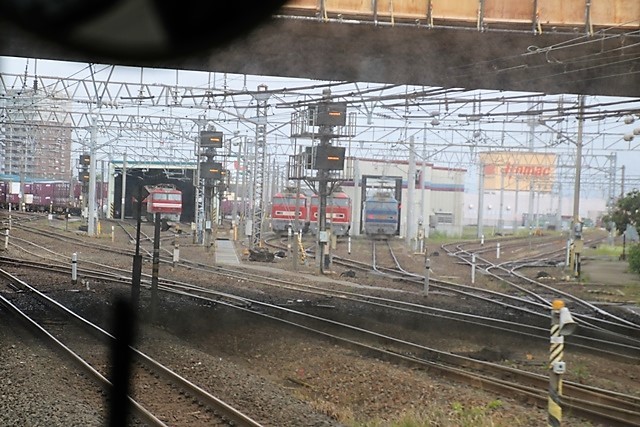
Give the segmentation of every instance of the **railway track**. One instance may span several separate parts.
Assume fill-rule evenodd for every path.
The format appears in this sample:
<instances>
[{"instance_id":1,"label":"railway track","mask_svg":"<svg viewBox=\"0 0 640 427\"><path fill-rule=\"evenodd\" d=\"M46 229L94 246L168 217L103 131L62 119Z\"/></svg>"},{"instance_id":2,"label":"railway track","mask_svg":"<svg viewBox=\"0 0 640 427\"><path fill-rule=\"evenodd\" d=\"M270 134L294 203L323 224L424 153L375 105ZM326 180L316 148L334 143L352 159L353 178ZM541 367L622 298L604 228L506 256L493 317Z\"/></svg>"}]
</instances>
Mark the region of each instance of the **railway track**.
<instances>
[{"instance_id":1,"label":"railway track","mask_svg":"<svg viewBox=\"0 0 640 427\"><path fill-rule=\"evenodd\" d=\"M264 314L266 310L274 310L279 313L286 313L283 318L278 320L288 324L292 324L288 317L291 316L297 317L302 315L312 326L296 321L295 326L323 336L328 339L334 340L338 340L348 346L354 345L366 352L372 351L384 358L390 357L398 363L403 363L410 360L422 369L436 369L436 367L427 365L434 360L439 360L442 356L438 353L432 353L432 351L438 351L424 346L407 343L404 340L381 334L374 331L368 331L365 335L370 337L356 344L351 342L351 338L355 331L359 333L365 333L364 331L360 332L360 328L349 325L336 325L332 319L317 319L318 316L312 317L305 313L296 313L300 310L292 310L288 306L286 311L281 311L283 307L273 307L265 306L263 302L241 297L230 295L222 295L219 293L207 296L205 294L201 294L202 290L194 290L190 284L184 283L179 283L177 289L172 290L178 292L182 295L191 295L191 297L204 298L210 298L211 304L222 304L232 306L255 314L259 307L260 313ZM204 272L216 272L217 274L240 278L255 283L265 283L266 281L260 274L248 275L245 273L239 275L239 273L230 269L213 268L195 263L191 263L191 269L200 269ZM624 423L624 417L629 416L633 417L636 415L631 414L623 415L617 414L612 415L603 414L598 411L605 411L602 408L587 416L597 418L603 416L607 417L611 416L609 422L614 424L620 422ZM348 296L355 301L374 301L369 303L375 304L384 309L388 309L391 305L385 305L388 303L371 297L371 295L362 294L357 296ZM333 329L326 331L322 331L312 325L317 322L328 322L330 328L345 328L349 332L344 336L339 336L333 333ZM299 284L294 282L286 283L286 281L275 281L276 283L266 284L266 286L276 286L285 287L293 290L299 293L302 288ZM326 290L313 290L308 286L304 292L314 293L318 295L323 295L330 296L339 294L328 294ZM435 315L432 310L432 316L442 316L448 319L460 314L458 313L448 313L440 312ZM581 411L580 404L585 406L584 410L588 412L590 403L576 403L576 411ZM422 304L413 304L412 308L406 308L407 311L418 312L423 309L418 307ZM162 290L168 290L172 288L172 284L163 282L161 284ZM478 323L478 319L468 318L467 321L469 325ZM374 345L369 342L369 339L375 343L381 340L388 345ZM541 328L540 333L548 338L548 333L545 328ZM462 364L455 369L469 369L463 362ZM540 391L540 401L545 400L544 391ZM487 381L495 383L498 382L497 378L493 378ZM497 328L503 328L507 330L506 324L502 324ZM506 378L513 373L502 373ZM426 358L417 357L414 355L426 355ZM518 395L524 396L528 394L523 392ZM279 316L272 315L268 318L274 318ZM346 298L343 292L341 299ZM544 319L548 324L548 316ZM547 389L543 385L542 390ZM625 408L619 408L624 412ZM495 318L490 320L495 322ZM428 308L423 310L427 312ZM206 290L207 293L212 291ZM472 380L468 380L472 384ZM616 406L612 404L608 406Z\"/></svg>"},{"instance_id":2,"label":"railway track","mask_svg":"<svg viewBox=\"0 0 640 427\"><path fill-rule=\"evenodd\" d=\"M493 317L479 316L463 312L448 311L446 317L471 324L478 324L548 340L549 335L550 309L551 304L537 295L536 298L528 298L454 282L430 278L430 290L476 301L485 305L492 305L501 308ZM618 324L609 322L605 319L596 319L596 325L578 314L581 326L572 338L572 343L580 347L608 354L613 359L635 363L640 357L640 341L636 336L636 327L625 328L621 331ZM383 275L395 283L401 282L415 284L414 291L419 294L424 285L424 275L407 271L401 265L388 242L380 242L372 241L372 263L368 263L334 256L334 262L350 269ZM385 250L386 260L392 259L396 267L384 267L377 264L381 245ZM511 238L511 247L517 247L523 243ZM516 313L528 323L514 321L513 318ZM553 245L554 239L545 238L546 245ZM484 248L490 251L494 250L487 244ZM490 266L490 261L484 261L484 266ZM464 252L459 247L457 252ZM543 252L547 254L548 248ZM556 293L556 298L561 296Z\"/></svg>"},{"instance_id":3,"label":"railway track","mask_svg":"<svg viewBox=\"0 0 640 427\"><path fill-rule=\"evenodd\" d=\"M249 316L257 316L298 328L369 355L374 354L380 358L416 368L437 372L455 380L468 382L498 393L503 393L536 402L541 406L546 402L548 379L543 375L534 374L513 368L485 362L433 349L426 346L320 316L248 298L237 298L197 286L183 283L179 284L162 283L162 290L223 306L231 310L240 311ZM598 421L606 420L607 425L632 425L640 420L640 413L636 412L640 404L639 398L573 383L565 382L565 404L574 414Z\"/></svg>"},{"instance_id":4,"label":"railway track","mask_svg":"<svg viewBox=\"0 0 640 427\"><path fill-rule=\"evenodd\" d=\"M53 350L63 353L104 389L110 391L113 386L106 372L113 371L114 367L108 357L110 346L114 346L117 341L114 336L75 313L29 284L6 271L0 269L0 276L14 292L9 298L0 294L0 303L14 315L30 326L42 339L46 339ZM135 417L150 426L167 426L181 420L187 424L192 425L193 418L188 415L195 413L206 414L206 419L200 419L202 425L225 425L260 426L260 424L182 376L140 351L131 347L130 352L136 364L132 374L135 379L133 393L135 397L128 398ZM42 311L36 320L17 305L26 306L43 305L47 307L46 311ZM179 402L183 412L177 414L175 404L171 408L172 412L167 413L163 406L168 401ZM46 329L43 325L47 323L64 326ZM97 336L96 340L91 344L87 344L88 336ZM203 412L202 406L210 409ZM169 424L161 420L172 420ZM194 397L188 400L185 395Z\"/></svg>"}]
</instances>

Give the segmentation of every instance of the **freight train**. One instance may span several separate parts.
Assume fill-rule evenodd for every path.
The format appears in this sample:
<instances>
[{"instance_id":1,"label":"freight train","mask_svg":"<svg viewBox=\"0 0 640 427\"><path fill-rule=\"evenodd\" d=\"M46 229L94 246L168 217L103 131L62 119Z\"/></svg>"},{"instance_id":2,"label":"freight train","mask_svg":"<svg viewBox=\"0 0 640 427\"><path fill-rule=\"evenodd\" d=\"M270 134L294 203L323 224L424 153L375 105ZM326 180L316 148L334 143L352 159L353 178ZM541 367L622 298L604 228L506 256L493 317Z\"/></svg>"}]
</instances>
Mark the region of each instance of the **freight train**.
<instances>
[{"instance_id":1,"label":"freight train","mask_svg":"<svg viewBox=\"0 0 640 427\"><path fill-rule=\"evenodd\" d=\"M309 228L309 199L306 195L290 190L286 190L273 196L270 210L271 214L271 228L274 233L282 235L287 234L289 229L295 232L301 231L306 233Z\"/></svg>"},{"instance_id":2,"label":"freight train","mask_svg":"<svg viewBox=\"0 0 640 427\"><path fill-rule=\"evenodd\" d=\"M48 180L33 180L21 183L18 179L0 179L0 207L4 209L10 209L38 212L68 213L74 215L81 215L83 206L82 202L83 184L78 182L72 183L66 181ZM107 184L98 182L96 186L96 199L99 206L104 206L107 202L108 195Z\"/></svg>"},{"instance_id":3,"label":"freight train","mask_svg":"<svg viewBox=\"0 0 640 427\"><path fill-rule=\"evenodd\" d=\"M387 239L393 236L397 235L399 216L399 202L388 192L377 192L366 199L364 209L364 217L363 226L364 232L368 237Z\"/></svg>"},{"instance_id":4,"label":"freight train","mask_svg":"<svg viewBox=\"0 0 640 427\"><path fill-rule=\"evenodd\" d=\"M332 234L340 237L348 235L351 226L352 208L352 203L350 198L345 192L334 192L327 198L326 213L326 227ZM319 197L316 195L311 196L310 217L310 230L314 235L317 234L318 228Z\"/></svg>"}]
</instances>

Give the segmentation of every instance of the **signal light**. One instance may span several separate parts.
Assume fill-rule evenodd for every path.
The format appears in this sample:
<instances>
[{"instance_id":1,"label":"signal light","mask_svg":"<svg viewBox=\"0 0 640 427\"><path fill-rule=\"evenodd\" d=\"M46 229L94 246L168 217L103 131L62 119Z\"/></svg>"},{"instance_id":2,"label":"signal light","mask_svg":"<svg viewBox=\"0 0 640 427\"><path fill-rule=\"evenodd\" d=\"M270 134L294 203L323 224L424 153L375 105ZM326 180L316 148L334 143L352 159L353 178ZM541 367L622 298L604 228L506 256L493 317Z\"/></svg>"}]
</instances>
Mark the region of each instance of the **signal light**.
<instances>
[{"instance_id":1,"label":"signal light","mask_svg":"<svg viewBox=\"0 0 640 427\"><path fill-rule=\"evenodd\" d=\"M201 148L222 148L223 140L223 132L207 131L200 131L200 144Z\"/></svg>"},{"instance_id":2,"label":"signal light","mask_svg":"<svg viewBox=\"0 0 640 427\"><path fill-rule=\"evenodd\" d=\"M221 179L227 173L223 169L221 163L217 162L201 162L200 165L200 177L204 179Z\"/></svg>"},{"instance_id":3,"label":"signal light","mask_svg":"<svg viewBox=\"0 0 640 427\"><path fill-rule=\"evenodd\" d=\"M90 181L90 176L89 172L85 170L81 170L79 173L78 178L79 181L85 183Z\"/></svg>"}]
</instances>

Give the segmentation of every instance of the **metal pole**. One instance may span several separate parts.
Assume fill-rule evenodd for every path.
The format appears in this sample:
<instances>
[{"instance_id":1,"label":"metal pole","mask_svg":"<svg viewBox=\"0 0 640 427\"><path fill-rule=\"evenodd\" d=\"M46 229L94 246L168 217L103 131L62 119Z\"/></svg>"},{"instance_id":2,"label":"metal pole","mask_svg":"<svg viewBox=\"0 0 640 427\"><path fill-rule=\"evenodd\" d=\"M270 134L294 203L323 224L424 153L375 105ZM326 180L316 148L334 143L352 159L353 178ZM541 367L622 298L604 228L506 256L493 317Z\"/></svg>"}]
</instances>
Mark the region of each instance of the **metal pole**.
<instances>
[{"instance_id":1,"label":"metal pole","mask_svg":"<svg viewBox=\"0 0 640 427\"><path fill-rule=\"evenodd\" d=\"M237 159L236 170L236 175L234 202L232 208L232 225L234 229L234 240L238 239L237 238L237 234L238 220L237 222L239 192L240 172L241 168L240 165L242 142L242 136L238 143ZM244 198L243 201L244 204Z\"/></svg>"},{"instance_id":2,"label":"metal pole","mask_svg":"<svg viewBox=\"0 0 640 427\"><path fill-rule=\"evenodd\" d=\"M155 213L154 243L152 266L152 286L151 291L152 318L155 322L157 318L158 302L158 290L159 270L160 258L159 260L160 244L160 228L161 222L160 213Z\"/></svg>"},{"instance_id":3,"label":"metal pole","mask_svg":"<svg viewBox=\"0 0 640 427\"><path fill-rule=\"evenodd\" d=\"M504 233L504 220L503 216L504 204L504 172L502 169L501 171L500 194L499 207L498 230L498 234L503 235Z\"/></svg>"},{"instance_id":4,"label":"metal pole","mask_svg":"<svg viewBox=\"0 0 640 427\"><path fill-rule=\"evenodd\" d=\"M579 106L578 129L576 145L576 156L575 179L574 189L573 208L573 220L574 224L578 220L579 216L580 195L581 175L583 138L583 122L584 96L579 94Z\"/></svg>"},{"instance_id":5,"label":"metal pole","mask_svg":"<svg viewBox=\"0 0 640 427\"><path fill-rule=\"evenodd\" d=\"M409 150L407 184L407 209L405 210L406 214L405 235L407 245L415 252L415 247L410 247L415 238L414 209L415 182L416 174L415 149L414 138L412 135L409 139Z\"/></svg>"},{"instance_id":6,"label":"metal pole","mask_svg":"<svg viewBox=\"0 0 640 427\"><path fill-rule=\"evenodd\" d=\"M479 174L478 203L477 210L478 208L477 219L477 237L480 238L483 234L483 226L484 196L484 180L485 176L484 171L484 163L480 163L479 166L480 169Z\"/></svg>"},{"instance_id":7,"label":"metal pole","mask_svg":"<svg viewBox=\"0 0 640 427\"><path fill-rule=\"evenodd\" d=\"M132 273L132 288L131 292L132 310L137 311L139 307L139 303L142 268L142 257L140 253L141 217L142 209L142 202L143 188L140 184L138 193L137 216L136 243L135 254L133 258Z\"/></svg>"},{"instance_id":8,"label":"metal pole","mask_svg":"<svg viewBox=\"0 0 640 427\"><path fill-rule=\"evenodd\" d=\"M126 152L123 156L122 180L122 185L121 206L120 219L124 221L125 215L125 209L126 191L127 161L127 157ZM138 203L141 203L140 199Z\"/></svg>"},{"instance_id":9,"label":"metal pole","mask_svg":"<svg viewBox=\"0 0 640 427\"><path fill-rule=\"evenodd\" d=\"M583 124L584 120L583 116L584 112L584 106L585 102L584 95L579 95L579 103L578 128L576 146L576 158L575 181L573 207L572 230L572 237L574 241L573 249L576 262L574 265L578 267L575 272L575 276L579 278L580 276L580 272L578 259L581 246L577 241L581 239L581 236L576 236L576 227L580 221L580 213L579 215L580 203L581 173L582 165L583 132Z\"/></svg>"},{"instance_id":10,"label":"metal pole","mask_svg":"<svg viewBox=\"0 0 640 427\"><path fill-rule=\"evenodd\" d=\"M91 138L89 151L90 159L89 171L88 210L89 208L88 217L88 229L87 229L89 236L96 236L96 222L97 224L96 207L96 156L97 120L97 115L92 114Z\"/></svg>"}]
</instances>

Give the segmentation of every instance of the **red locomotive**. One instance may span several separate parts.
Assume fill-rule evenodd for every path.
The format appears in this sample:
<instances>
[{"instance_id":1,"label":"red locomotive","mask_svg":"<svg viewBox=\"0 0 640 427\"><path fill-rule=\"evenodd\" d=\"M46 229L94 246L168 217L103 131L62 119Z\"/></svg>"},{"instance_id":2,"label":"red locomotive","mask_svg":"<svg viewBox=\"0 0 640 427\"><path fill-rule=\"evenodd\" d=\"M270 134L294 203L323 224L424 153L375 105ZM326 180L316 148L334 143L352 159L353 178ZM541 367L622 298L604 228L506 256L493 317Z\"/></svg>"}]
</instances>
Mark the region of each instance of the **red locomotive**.
<instances>
[{"instance_id":1,"label":"red locomotive","mask_svg":"<svg viewBox=\"0 0 640 427\"><path fill-rule=\"evenodd\" d=\"M143 201L143 215L151 223L154 219L154 214L160 213L161 219L175 222L179 222L182 211L182 192L173 185L169 184L158 184L156 185L148 185L144 187L149 194Z\"/></svg>"},{"instance_id":2,"label":"red locomotive","mask_svg":"<svg viewBox=\"0 0 640 427\"><path fill-rule=\"evenodd\" d=\"M344 236L348 234L351 225L352 205L350 197L345 192L335 192L327 197L326 216L326 227L333 235L340 236ZM318 228L318 221L319 199L317 195L313 195L311 199L310 214L310 229L313 234L317 234Z\"/></svg>"},{"instance_id":3,"label":"red locomotive","mask_svg":"<svg viewBox=\"0 0 640 427\"><path fill-rule=\"evenodd\" d=\"M302 230L304 232L308 231L309 221L309 216L308 197L303 194L298 194L293 190L284 190L284 192L275 194L272 199L271 210L271 228L274 233L279 234L286 234L290 228L295 232Z\"/></svg>"}]
</instances>

